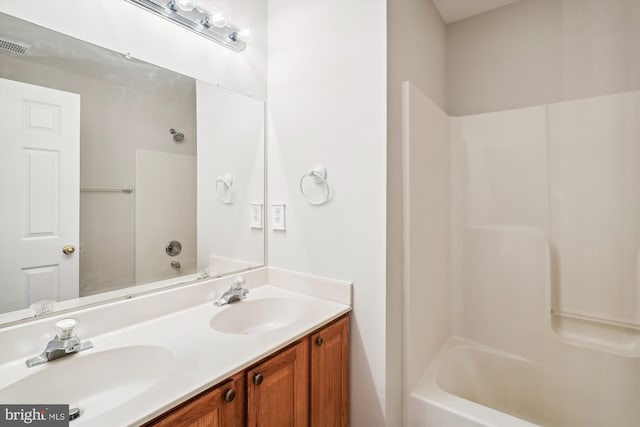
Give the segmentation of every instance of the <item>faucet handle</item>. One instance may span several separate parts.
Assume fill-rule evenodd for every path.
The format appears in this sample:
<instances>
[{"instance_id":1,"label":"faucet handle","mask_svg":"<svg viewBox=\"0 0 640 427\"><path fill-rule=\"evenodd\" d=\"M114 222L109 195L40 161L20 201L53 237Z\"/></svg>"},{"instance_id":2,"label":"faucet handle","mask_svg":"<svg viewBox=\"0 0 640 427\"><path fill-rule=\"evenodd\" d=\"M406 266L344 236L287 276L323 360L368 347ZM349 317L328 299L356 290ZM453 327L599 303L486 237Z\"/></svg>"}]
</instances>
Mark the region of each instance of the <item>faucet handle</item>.
<instances>
[{"instance_id":1,"label":"faucet handle","mask_svg":"<svg viewBox=\"0 0 640 427\"><path fill-rule=\"evenodd\" d=\"M67 339L71 338L75 336L74 329L78 323L75 319L67 318L69 319L63 319L59 321L55 324L57 337L62 340L63 339Z\"/></svg>"},{"instance_id":2,"label":"faucet handle","mask_svg":"<svg viewBox=\"0 0 640 427\"><path fill-rule=\"evenodd\" d=\"M244 289L246 282L246 281L243 276L237 275L232 284L232 289L238 290L243 289Z\"/></svg>"}]
</instances>

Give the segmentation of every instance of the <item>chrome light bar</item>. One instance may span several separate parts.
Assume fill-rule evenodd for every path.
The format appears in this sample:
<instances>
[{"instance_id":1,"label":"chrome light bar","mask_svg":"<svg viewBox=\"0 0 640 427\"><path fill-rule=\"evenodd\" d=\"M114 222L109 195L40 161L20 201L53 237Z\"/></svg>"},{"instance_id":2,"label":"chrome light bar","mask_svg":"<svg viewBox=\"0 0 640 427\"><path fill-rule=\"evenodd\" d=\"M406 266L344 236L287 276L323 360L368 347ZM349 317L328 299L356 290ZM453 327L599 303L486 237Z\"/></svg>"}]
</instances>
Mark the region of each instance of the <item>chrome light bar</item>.
<instances>
[{"instance_id":1,"label":"chrome light bar","mask_svg":"<svg viewBox=\"0 0 640 427\"><path fill-rule=\"evenodd\" d=\"M209 15L206 11L198 7L190 11L181 10L176 4L174 0L124 0L164 18L196 33L204 37L214 41L236 52L240 52L246 50L246 42L239 37L240 29L229 23L220 28L210 24Z\"/></svg>"}]
</instances>

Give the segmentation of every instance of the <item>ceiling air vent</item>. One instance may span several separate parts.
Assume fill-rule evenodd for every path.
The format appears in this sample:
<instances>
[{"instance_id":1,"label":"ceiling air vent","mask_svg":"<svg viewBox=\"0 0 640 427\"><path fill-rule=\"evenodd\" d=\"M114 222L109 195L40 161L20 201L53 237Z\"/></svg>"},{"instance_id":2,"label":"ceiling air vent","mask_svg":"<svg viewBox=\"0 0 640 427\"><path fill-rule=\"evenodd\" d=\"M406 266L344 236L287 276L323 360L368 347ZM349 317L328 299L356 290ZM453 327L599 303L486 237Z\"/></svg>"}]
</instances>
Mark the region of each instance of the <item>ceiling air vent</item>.
<instances>
[{"instance_id":1,"label":"ceiling air vent","mask_svg":"<svg viewBox=\"0 0 640 427\"><path fill-rule=\"evenodd\" d=\"M13 53L22 55L26 53L30 46L25 44L11 41L0 37L0 51L5 51Z\"/></svg>"}]
</instances>

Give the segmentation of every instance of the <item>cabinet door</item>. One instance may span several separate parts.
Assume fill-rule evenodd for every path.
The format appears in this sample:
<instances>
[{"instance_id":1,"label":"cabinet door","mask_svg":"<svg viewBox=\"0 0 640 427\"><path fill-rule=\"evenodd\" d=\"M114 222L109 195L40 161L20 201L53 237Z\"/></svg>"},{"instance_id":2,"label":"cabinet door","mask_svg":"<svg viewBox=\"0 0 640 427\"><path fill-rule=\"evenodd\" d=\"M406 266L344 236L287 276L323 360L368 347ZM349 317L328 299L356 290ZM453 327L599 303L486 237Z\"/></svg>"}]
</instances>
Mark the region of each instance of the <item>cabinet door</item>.
<instances>
[{"instance_id":1,"label":"cabinet door","mask_svg":"<svg viewBox=\"0 0 640 427\"><path fill-rule=\"evenodd\" d=\"M349 423L349 318L346 317L311 335L311 367L310 384L311 394L310 399L311 427L347 427Z\"/></svg>"},{"instance_id":2,"label":"cabinet door","mask_svg":"<svg viewBox=\"0 0 640 427\"><path fill-rule=\"evenodd\" d=\"M172 411L158 420L149 424L155 427L244 427L244 412L245 392L244 373L240 373L227 382L213 388L194 400Z\"/></svg>"},{"instance_id":3,"label":"cabinet door","mask_svg":"<svg viewBox=\"0 0 640 427\"><path fill-rule=\"evenodd\" d=\"M308 382L309 345L306 339L268 359L259 365L247 371L247 426L252 427L303 427L308 426L309 393Z\"/></svg>"}]
</instances>

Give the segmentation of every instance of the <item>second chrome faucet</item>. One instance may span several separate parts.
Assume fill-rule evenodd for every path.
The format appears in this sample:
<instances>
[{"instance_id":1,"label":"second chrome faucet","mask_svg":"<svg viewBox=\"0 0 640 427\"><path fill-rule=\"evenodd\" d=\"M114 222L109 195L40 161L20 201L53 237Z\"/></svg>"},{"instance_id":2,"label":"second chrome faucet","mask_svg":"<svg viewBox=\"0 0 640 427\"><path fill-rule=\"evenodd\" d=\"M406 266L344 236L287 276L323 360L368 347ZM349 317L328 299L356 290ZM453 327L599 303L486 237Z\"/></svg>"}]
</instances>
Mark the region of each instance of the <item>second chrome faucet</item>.
<instances>
[{"instance_id":1,"label":"second chrome faucet","mask_svg":"<svg viewBox=\"0 0 640 427\"><path fill-rule=\"evenodd\" d=\"M246 283L245 279L241 276L237 276L234 280L230 288L217 300L213 303L217 306L221 306L229 304L246 298L246 296L250 291L245 287Z\"/></svg>"}]
</instances>

